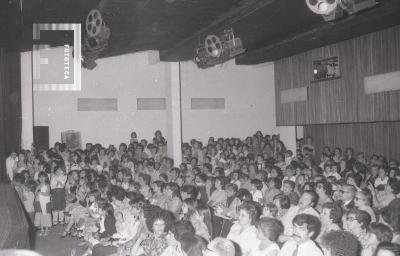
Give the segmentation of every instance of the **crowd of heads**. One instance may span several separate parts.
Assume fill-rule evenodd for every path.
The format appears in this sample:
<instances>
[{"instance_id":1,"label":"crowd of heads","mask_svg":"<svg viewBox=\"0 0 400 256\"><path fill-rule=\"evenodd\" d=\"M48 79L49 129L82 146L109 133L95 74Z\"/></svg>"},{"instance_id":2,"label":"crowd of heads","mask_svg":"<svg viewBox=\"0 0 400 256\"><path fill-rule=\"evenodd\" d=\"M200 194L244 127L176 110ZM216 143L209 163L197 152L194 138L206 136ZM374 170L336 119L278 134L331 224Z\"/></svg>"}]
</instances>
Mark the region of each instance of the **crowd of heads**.
<instances>
[{"instance_id":1,"label":"crowd of heads","mask_svg":"<svg viewBox=\"0 0 400 256\"><path fill-rule=\"evenodd\" d=\"M297 150L287 150L278 135L264 135L259 131L243 140L238 138L209 138L207 144L194 139L182 145L182 163L178 164L167 155L167 141L158 130L150 144L146 139L138 140L136 133L132 133L128 143L121 143L118 147L87 143L84 149L70 150L62 143L57 143L49 150L33 149L11 154L8 160L7 172L23 198L27 190L37 195L39 184L52 184L53 177L66 176L64 185L66 208L61 210L71 219L56 220L68 223L68 233L80 224L74 213L88 209L95 203L101 216L112 216L117 224L126 224L129 214L146 224L144 230L158 237L165 235L165 247L174 242L168 241L168 234L173 234L174 241L178 242L186 255L235 255L237 241L216 236L215 219L220 217L243 227L252 226L256 228L258 240L276 243L280 248L292 240L299 244L309 241L314 241L325 255L399 255L400 229L400 171L398 161L379 155L367 156L363 153L355 153L351 147L346 149L325 147L318 153L311 137L297 140ZM146 253L145 242L142 246ZM394 254L382 254L387 251Z\"/></svg>"}]
</instances>

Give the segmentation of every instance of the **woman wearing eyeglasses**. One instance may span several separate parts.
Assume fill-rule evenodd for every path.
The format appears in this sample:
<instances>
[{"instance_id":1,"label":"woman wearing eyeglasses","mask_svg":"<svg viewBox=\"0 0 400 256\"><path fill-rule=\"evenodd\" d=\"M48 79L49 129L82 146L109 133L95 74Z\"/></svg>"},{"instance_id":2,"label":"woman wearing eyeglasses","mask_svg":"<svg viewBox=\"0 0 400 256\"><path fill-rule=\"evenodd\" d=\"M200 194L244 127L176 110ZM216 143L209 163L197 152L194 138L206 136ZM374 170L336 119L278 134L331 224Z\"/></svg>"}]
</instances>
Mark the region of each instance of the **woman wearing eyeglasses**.
<instances>
[{"instance_id":1,"label":"woman wearing eyeglasses","mask_svg":"<svg viewBox=\"0 0 400 256\"><path fill-rule=\"evenodd\" d=\"M367 228L369 225L371 221L371 217L370 216L367 212L357 209L350 209L352 210L348 211L344 218L343 224L345 230L355 235L360 242L363 249L367 247L368 246L368 242L369 236L367 232Z\"/></svg>"}]
</instances>

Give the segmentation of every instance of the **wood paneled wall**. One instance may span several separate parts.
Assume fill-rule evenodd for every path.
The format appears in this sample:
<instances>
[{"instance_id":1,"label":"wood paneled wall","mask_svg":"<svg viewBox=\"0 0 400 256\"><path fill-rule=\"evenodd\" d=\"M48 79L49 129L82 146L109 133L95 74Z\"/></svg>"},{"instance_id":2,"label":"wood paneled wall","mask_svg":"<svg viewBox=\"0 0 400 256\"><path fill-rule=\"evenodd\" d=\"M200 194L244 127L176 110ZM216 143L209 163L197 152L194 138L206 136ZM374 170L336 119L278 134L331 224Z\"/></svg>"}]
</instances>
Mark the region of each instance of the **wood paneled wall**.
<instances>
[{"instance_id":1,"label":"wood paneled wall","mask_svg":"<svg viewBox=\"0 0 400 256\"><path fill-rule=\"evenodd\" d=\"M336 147L340 147L343 151L347 147L353 147L356 153L359 152L365 152L369 157L373 154L381 154L388 158L395 158L400 160L400 121L395 122L384 122L364 123L342 124L310 125L304 125L304 136L312 136L314 139L314 143L317 153L321 152L325 145L330 146L332 151Z\"/></svg>"},{"instance_id":2,"label":"wood paneled wall","mask_svg":"<svg viewBox=\"0 0 400 256\"><path fill-rule=\"evenodd\" d=\"M385 92L368 95L364 93L364 77L384 73L400 70L400 26L394 27L335 44L320 48L277 61L275 63L276 113L277 125L296 125L365 122L388 121L400 121L400 91ZM341 79L309 83L313 78L312 61L326 58L332 56L339 56ZM308 101L287 103L281 103L280 90L308 86Z\"/></svg>"}]
</instances>

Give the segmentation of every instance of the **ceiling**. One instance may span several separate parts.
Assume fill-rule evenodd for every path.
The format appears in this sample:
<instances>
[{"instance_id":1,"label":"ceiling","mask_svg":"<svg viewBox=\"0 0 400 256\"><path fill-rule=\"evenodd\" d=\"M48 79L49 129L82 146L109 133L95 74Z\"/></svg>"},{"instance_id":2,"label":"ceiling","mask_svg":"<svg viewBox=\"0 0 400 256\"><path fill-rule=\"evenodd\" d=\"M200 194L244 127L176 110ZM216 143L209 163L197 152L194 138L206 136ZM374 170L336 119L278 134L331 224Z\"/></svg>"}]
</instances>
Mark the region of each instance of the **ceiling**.
<instances>
[{"instance_id":1,"label":"ceiling","mask_svg":"<svg viewBox=\"0 0 400 256\"><path fill-rule=\"evenodd\" d=\"M326 22L322 17L311 12L306 5L305 0L101 0L9 0L0 2L0 46L19 50L32 49L32 23L84 23L86 16L91 9L96 8L100 9L107 25L112 30L108 48L102 53L101 57L112 56L147 50L160 50L160 56L162 61L181 61L193 59L195 49L204 39L206 35L219 33L226 28L233 27L236 35L240 37L247 51L236 58L236 64L255 64L272 61L301 52L400 24L400 0L381 0L377 7L333 22Z\"/></svg>"}]
</instances>

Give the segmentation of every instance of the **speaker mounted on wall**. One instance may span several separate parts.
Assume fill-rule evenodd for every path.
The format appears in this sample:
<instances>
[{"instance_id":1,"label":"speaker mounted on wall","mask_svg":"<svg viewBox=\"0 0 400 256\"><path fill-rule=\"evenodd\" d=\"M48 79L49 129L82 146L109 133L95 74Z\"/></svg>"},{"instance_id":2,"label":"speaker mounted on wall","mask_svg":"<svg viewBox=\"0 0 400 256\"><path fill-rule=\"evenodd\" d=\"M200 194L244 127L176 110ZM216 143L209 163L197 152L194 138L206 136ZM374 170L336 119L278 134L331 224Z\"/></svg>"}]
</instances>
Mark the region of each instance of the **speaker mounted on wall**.
<instances>
[{"instance_id":1,"label":"speaker mounted on wall","mask_svg":"<svg viewBox=\"0 0 400 256\"><path fill-rule=\"evenodd\" d=\"M82 149L81 134L79 131L69 130L61 133L62 144L63 143L65 143L67 148L68 149L72 151L76 150L77 149Z\"/></svg>"}]
</instances>

